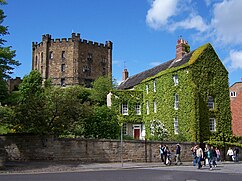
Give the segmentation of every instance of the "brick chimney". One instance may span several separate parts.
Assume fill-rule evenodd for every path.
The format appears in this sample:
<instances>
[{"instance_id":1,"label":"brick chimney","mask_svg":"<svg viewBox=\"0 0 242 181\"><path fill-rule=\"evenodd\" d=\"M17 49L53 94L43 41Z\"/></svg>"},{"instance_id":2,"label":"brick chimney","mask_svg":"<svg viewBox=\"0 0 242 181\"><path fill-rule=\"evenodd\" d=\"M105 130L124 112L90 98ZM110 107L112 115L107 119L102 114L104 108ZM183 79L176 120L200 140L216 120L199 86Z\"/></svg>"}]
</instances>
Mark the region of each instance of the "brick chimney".
<instances>
[{"instance_id":1,"label":"brick chimney","mask_svg":"<svg viewBox=\"0 0 242 181\"><path fill-rule=\"evenodd\" d=\"M182 59L182 57L186 54L190 52L190 47L187 41L183 39L180 37L180 39L178 39L176 47L176 60Z\"/></svg>"},{"instance_id":2,"label":"brick chimney","mask_svg":"<svg viewBox=\"0 0 242 181\"><path fill-rule=\"evenodd\" d=\"M122 79L123 81L127 79L128 77L128 73L127 69L124 69L123 73L122 71Z\"/></svg>"}]
</instances>

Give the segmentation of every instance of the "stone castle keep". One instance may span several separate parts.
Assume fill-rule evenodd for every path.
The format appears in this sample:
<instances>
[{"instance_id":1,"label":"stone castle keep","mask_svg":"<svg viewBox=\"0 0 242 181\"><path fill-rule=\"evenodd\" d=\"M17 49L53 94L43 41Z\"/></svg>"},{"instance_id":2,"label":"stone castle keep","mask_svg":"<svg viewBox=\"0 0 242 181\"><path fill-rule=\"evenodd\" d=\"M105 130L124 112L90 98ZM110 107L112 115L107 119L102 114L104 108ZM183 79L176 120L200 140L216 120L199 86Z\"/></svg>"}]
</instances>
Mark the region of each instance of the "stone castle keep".
<instances>
[{"instance_id":1,"label":"stone castle keep","mask_svg":"<svg viewBox=\"0 0 242 181\"><path fill-rule=\"evenodd\" d=\"M85 40L80 38L80 34L72 33L72 37L67 39L66 38L58 39L51 39L51 35L47 34L42 36L42 42L32 42L32 70L38 70L41 74L44 81L50 78L53 85L65 86L74 85L82 85L88 87L90 87L93 81L100 76L112 76L112 42L107 40L105 44Z\"/></svg>"}]
</instances>

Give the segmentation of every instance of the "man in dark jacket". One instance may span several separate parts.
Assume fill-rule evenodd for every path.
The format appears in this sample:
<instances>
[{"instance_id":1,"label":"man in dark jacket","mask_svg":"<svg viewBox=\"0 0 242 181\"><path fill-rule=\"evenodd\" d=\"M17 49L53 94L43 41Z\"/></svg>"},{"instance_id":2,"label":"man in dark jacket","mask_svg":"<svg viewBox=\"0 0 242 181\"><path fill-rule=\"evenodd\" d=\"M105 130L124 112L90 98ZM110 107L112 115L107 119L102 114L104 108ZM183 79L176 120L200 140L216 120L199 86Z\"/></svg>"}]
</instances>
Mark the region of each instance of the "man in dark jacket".
<instances>
[{"instance_id":1,"label":"man in dark jacket","mask_svg":"<svg viewBox=\"0 0 242 181\"><path fill-rule=\"evenodd\" d=\"M181 164L182 164L180 157L181 152L181 148L179 144L177 144L176 147L176 164L175 162L176 166L178 163Z\"/></svg>"}]
</instances>

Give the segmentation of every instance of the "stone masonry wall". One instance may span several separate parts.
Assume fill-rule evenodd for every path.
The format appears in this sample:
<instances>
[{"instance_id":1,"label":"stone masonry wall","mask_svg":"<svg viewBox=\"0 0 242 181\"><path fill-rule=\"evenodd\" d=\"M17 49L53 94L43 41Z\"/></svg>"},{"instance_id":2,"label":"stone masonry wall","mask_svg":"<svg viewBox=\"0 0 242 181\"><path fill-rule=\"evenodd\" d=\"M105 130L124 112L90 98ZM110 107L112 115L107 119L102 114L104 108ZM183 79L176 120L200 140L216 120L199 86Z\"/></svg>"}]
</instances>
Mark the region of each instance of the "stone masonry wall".
<instances>
[{"instance_id":1,"label":"stone masonry wall","mask_svg":"<svg viewBox=\"0 0 242 181\"><path fill-rule=\"evenodd\" d=\"M84 139L74 139L47 137L40 137L28 135L4 135L0 137L0 139L4 145L6 161L27 161L42 160L69 161L96 162L119 162L121 159L121 144L120 140L106 140ZM125 162L129 161L134 162L156 162L160 161L159 148L161 142L157 142L137 140L138 141L133 140L131 141L124 141L122 150L123 160ZM192 161L192 157L190 149L196 143L180 143L182 150L182 156L181 154L182 161ZM162 144L168 145L174 156L176 146L176 142L163 142Z\"/></svg>"}]
</instances>

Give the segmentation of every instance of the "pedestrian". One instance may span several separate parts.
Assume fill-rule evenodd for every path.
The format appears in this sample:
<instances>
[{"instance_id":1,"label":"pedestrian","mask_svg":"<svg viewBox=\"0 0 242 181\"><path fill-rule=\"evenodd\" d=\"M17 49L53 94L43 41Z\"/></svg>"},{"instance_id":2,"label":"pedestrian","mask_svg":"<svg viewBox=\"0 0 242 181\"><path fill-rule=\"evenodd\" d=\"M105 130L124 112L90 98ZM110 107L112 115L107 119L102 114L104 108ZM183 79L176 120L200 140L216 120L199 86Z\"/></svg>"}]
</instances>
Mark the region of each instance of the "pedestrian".
<instances>
[{"instance_id":1,"label":"pedestrian","mask_svg":"<svg viewBox=\"0 0 242 181\"><path fill-rule=\"evenodd\" d=\"M166 148L166 156L167 154L166 159L166 165L171 165L171 152L168 147L167 145Z\"/></svg>"},{"instance_id":2,"label":"pedestrian","mask_svg":"<svg viewBox=\"0 0 242 181\"><path fill-rule=\"evenodd\" d=\"M227 152L228 157L229 156L230 161L233 161L233 154L234 154L232 149L231 148L230 146Z\"/></svg>"},{"instance_id":3,"label":"pedestrian","mask_svg":"<svg viewBox=\"0 0 242 181\"><path fill-rule=\"evenodd\" d=\"M212 145L211 148L210 147L207 153L207 155L209 162L208 160L209 164L210 170L212 170L212 165L214 167L218 166L217 165L215 160L217 156L216 153L215 149L213 147Z\"/></svg>"},{"instance_id":4,"label":"pedestrian","mask_svg":"<svg viewBox=\"0 0 242 181\"><path fill-rule=\"evenodd\" d=\"M164 162L164 147L161 143L160 148L159 150L160 152L161 161Z\"/></svg>"},{"instance_id":5,"label":"pedestrian","mask_svg":"<svg viewBox=\"0 0 242 181\"><path fill-rule=\"evenodd\" d=\"M237 162L239 161L239 149L236 147L234 150L234 158L235 156L234 161Z\"/></svg>"},{"instance_id":6,"label":"pedestrian","mask_svg":"<svg viewBox=\"0 0 242 181\"><path fill-rule=\"evenodd\" d=\"M197 160L196 155L197 145L196 145L191 148L193 159L193 166L196 166Z\"/></svg>"},{"instance_id":7,"label":"pedestrian","mask_svg":"<svg viewBox=\"0 0 242 181\"><path fill-rule=\"evenodd\" d=\"M175 165L178 165L178 162L181 166L182 163L180 157L181 151L181 147L178 143L176 146L176 161Z\"/></svg>"},{"instance_id":8,"label":"pedestrian","mask_svg":"<svg viewBox=\"0 0 242 181\"><path fill-rule=\"evenodd\" d=\"M220 150L216 147L215 149L217 157L216 158L216 159L218 163L221 159L221 155Z\"/></svg>"},{"instance_id":9,"label":"pedestrian","mask_svg":"<svg viewBox=\"0 0 242 181\"><path fill-rule=\"evenodd\" d=\"M167 152L168 146L166 145L164 145L163 153L164 159L164 164L166 164L167 158Z\"/></svg>"},{"instance_id":10,"label":"pedestrian","mask_svg":"<svg viewBox=\"0 0 242 181\"><path fill-rule=\"evenodd\" d=\"M205 145L204 154L204 158L202 159L204 162L204 166L208 165L209 163L207 155L207 153L209 149L210 148L208 144Z\"/></svg>"},{"instance_id":11,"label":"pedestrian","mask_svg":"<svg viewBox=\"0 0 242 181\"><path fill-rule=\"evenodd\" d=\"M198 167L199 170L202 166L201 164L201 160L203 157L203 152L202 148L198 145L197 146L196 155Z\"/></svg>"}]
</instances>

